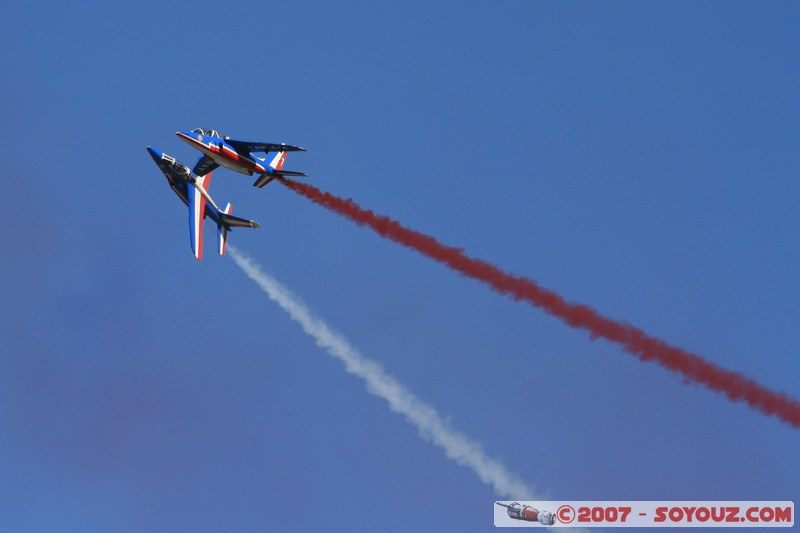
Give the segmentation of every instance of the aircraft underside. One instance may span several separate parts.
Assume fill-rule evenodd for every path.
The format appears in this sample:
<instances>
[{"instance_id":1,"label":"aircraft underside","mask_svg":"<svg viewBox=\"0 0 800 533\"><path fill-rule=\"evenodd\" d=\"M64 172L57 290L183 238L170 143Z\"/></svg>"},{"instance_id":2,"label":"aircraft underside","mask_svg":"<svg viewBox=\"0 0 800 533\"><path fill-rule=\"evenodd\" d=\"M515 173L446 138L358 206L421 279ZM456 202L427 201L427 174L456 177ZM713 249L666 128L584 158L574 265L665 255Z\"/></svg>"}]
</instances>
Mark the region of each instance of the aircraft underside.
<instances>
[{"instance_id":1,"label":"aircraft underside","mask_svg":"<svg viewBox=\"0 0 800 533\"><path fill-rule=\"evenodd\" d=\"M216 155L209 154L214 160L217 163L221 166L227 169L249 176L253 175L253 171L244 168Z\"/></svg>"}]
</instances>

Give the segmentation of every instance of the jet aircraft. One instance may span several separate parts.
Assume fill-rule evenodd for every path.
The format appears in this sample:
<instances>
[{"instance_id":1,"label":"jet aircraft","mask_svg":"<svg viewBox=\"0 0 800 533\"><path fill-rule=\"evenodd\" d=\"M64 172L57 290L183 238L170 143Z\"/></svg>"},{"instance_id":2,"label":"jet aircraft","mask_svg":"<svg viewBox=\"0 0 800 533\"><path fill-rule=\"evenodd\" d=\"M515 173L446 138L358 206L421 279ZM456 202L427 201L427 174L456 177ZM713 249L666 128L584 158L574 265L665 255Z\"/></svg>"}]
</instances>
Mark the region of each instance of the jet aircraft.
<instances>
[{"instance_id":1,"label":"jet aircraft","mask_svg":"<svg viewBox=\"0 0 800 533\"><path fill-rule=\"evenodd\" d=\"M191 248L198 260L202 260L203 244L203 224L206 216L216 223L218 228L218 250L221 256L226 252L227 234L233 227L245 227L256 228L261 227L257 222L236 217L231 215L232 206L229 202L223 211L219 208L207 191L211 176L211 171L207 172L202 176L197 176L191 172L189 168L177 162L175 158L149 146L146 148L153 159L165 175L170 187L189 208L189 223Z\"/></svg>"},{"instance_id":2,"label":"jet aircraft","mask_svg":"<svg viewBox=\"0 0 800 533\"><path fill-rule=\"evenodd\" d=\"M204 130L199 128L189 131L184 130L176 132L177 136L193 147L201 151L204 155L194 167L193 171L197 176L202 176L220 166L236 172L251 176L255 173L259 175L253 185L259 188L263 187L275 178L282 178L286 176L308 176L304 173L282 170L287 151L305 151L304 148L282 144L240 141L224 137L215 130ZM266 154L263 159L254 155L253 152L262 152Z\"/></svg>"},{"instance_id":3,"label":"jet aircraft","mask_svg":"<svg viewBox=\"0 0 800 533\"><path fill-rule=\"evenodd\" d=\"M508 504L498 502L494 502L498 505L506 508L508 514L511 518L524 521L537 522L546 526L551 526L555 524L556 518L553 513L546 511L539 510L535 508L515 502Z\"/></svg>"}]
</instances>

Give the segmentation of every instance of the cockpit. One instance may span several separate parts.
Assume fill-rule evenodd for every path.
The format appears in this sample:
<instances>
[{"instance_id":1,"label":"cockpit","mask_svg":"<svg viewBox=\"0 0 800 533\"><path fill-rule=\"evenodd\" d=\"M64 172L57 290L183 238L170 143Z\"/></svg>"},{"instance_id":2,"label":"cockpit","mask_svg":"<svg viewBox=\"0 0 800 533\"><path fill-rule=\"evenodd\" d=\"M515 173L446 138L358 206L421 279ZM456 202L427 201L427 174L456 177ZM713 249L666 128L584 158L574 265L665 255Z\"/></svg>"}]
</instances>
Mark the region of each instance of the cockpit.
<instances>
[{"instance_id":1,"label":"cockpit","mask_svg":"<svg viewBox=\"0 0 800 533\"><path fill-rule=\"evenodd\" d=\"M194 133L209 136L217 137L221 138L222 136L220 133L215 130L211 129L207 129L205 130L198 128L191 130Z\"/></svg>"}]
</instances>

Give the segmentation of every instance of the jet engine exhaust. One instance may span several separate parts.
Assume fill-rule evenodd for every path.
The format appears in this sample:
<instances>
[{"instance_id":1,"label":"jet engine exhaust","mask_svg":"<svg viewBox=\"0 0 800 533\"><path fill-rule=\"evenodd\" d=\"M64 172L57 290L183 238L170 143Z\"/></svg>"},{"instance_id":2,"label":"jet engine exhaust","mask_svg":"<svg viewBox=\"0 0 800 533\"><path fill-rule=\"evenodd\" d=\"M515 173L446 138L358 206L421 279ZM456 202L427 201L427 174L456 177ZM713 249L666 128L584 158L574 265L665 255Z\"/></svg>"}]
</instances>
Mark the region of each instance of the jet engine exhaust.
<instances>
[{"instance_id":1,"label":"jet engine exhaust","mask_svg":"<svg viewBox=\"0 0 800 533\"><path fill-rule=\"evenodd\" d=\"M766 415L771 415L796 428L800 428L800 401L782 392L773 391L739 373L722 368L686 350L671 345L633 326L607 318L587 305L566 302L558 293L542 287L531 279L508 273L482 260L469 257L458 248L443 245L432 237L405 227L395 220L363 208L351 199L345 200L306 184L284 179L278 180L291 190L328 209L351 220L360 226L367 226L381 236L410 248L449 267L467 277L482 281L497 292L528 303L561 320L571 327L589 331L591 338L602 338L615 343L642 361L654 361L664 368L680 374L688 382L699 383L735 402L744 401L752 408Z\"/></svg>"}]
</instances>

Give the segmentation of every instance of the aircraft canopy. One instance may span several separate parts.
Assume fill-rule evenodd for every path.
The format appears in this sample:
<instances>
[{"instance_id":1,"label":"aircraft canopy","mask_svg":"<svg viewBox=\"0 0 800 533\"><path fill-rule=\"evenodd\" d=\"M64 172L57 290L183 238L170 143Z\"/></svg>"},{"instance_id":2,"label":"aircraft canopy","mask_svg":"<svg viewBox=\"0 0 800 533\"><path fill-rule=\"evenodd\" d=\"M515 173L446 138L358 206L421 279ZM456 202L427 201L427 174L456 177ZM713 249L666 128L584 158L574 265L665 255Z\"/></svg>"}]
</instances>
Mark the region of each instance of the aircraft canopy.
<instances>
[{"instance_id":1,"label":"aircraft canopy","mask_svg":"<svg viewBox=\"0 0 800 533\"><path fill-rule=\"evenodd\" d=\"M212 129L207 129L205 130L198 128L192 130L193 133L201 134L203 135L217 137L223 137L217 131Z\"/></svg>"}]
</instances>

